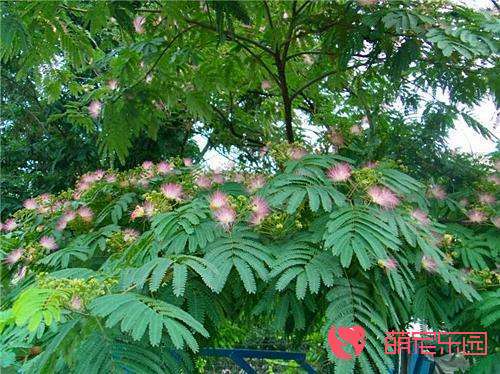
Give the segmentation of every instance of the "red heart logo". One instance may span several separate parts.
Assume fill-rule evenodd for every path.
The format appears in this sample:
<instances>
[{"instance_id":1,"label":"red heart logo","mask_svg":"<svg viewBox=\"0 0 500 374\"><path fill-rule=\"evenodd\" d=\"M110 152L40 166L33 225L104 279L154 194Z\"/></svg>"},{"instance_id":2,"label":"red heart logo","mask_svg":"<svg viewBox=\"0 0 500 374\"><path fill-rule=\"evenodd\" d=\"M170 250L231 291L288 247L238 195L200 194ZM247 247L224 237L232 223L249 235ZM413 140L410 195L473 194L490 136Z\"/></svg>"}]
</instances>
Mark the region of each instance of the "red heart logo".
<instances>
[{"instance_id":1,"label":"red heart logo","mask_svg":"<svg viewBox=\"0 0 500 374\"><path fill-rule=\"evenodd\" d=\"M333 353L337 358L347 360L353 359L350 353L345 352L344 348L348 343L352 345L354 349L354 353L356 357L360 355L366 344L365 331L363 327L358 325L350 327L338 327L338 333L339 337L337 337L337 328L332 325L328 332L328 342Z\"/></svg>"}]
</instances>

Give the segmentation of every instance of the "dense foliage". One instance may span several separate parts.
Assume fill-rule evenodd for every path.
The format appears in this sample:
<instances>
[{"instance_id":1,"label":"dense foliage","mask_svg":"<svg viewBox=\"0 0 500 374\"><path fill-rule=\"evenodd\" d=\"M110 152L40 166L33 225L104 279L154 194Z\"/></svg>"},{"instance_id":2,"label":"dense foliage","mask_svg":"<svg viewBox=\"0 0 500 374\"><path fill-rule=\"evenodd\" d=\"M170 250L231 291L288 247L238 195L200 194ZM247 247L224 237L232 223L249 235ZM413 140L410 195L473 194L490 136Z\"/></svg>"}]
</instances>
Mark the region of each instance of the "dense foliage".
<instances>
[{"instance_id":1,"label":"dense foliage","mask_svg":"<svg viewBox=\"0 0 500 374\"><path fill-rule=\"evenodd\" d=\"M27 200L24 207L3 223L2 246L5 267L2 276L1 348L2 366L13 366L31 372L55 372L102 373L125 370L140 372L192 372L199 347L223 340L228 322L248 331L258 324L300 339L310 334L325 337L329 325L363 324L367 331L367 352L354 361L331 360L337 373L383 371L392 364L383 350L383 335L390 329L400 330L417 318L432 327L448 330L489 329L491 354L483 364L485 372L493 367L498 336L493 333L498 327L498 276L493 267L498 255L498 173L482 181L482 191L471 191L467 201L457 201L440 186L427 187L388 164L357 165L343 156L309 154L298 147L282 146L270 150L281 171L271 175L242 173L232 169L222 174L203 171L188 159L157 163L145 162L142 166L123 173L99 170L82 176L75 187L56 196L46 194Z\"/></svg>"}]
</instances>

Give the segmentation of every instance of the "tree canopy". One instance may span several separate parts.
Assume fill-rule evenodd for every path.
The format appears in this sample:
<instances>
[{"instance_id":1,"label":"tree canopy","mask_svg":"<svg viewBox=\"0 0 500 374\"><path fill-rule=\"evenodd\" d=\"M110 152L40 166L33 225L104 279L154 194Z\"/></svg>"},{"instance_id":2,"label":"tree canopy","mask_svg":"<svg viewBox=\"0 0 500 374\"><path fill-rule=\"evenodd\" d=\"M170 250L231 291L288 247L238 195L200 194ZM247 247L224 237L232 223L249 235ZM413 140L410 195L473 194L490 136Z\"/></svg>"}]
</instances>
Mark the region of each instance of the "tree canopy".
<instances>
[{"instance_id":1,"label":"tree canopy","mask_svg":"<svg viewBox=\"0 0 500 374\"><path fill-rule=\"evenodd\" d=\"M383 351L384 332L405 329L411 322L420 321L436 331L489 331L489 356L470 358L472 373L493 373L498 367L498 284L500 154L476 155L452 151L446 142L449 132L460 119L485 139L497 140L494 133L472 116L472 109L485 99L497 101L499 21L494 12L480 11L445 1L375 0L307 1L155 1L34 1L1 3L2 157L1 257L0 367L29 373L202 372L207 363L197 355L200 347L248 345L250 336L271 334L297 350L304 342L321 373L385 372L395 364ZM368 334L364 354L351 361L337 360L327 347L326 336L330 326L363 325ZM209 170L203 159L209 149L235 156L237 163L226 170Z\"/></svg>"}]
</instances>

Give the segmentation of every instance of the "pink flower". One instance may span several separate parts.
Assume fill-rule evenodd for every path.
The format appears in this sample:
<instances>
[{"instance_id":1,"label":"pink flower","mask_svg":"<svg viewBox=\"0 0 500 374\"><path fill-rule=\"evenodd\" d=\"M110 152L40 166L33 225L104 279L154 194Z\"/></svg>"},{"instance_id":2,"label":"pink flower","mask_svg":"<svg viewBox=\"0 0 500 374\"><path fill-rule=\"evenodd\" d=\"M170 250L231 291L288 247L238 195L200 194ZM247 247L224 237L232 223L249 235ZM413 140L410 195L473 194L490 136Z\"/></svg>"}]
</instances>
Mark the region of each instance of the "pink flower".
<instances>
[{"instance_id":1,"label":"pink flower","mask_svg":"<svg viewBox=\"0 0 500 374\"><path fill-rule=\"evenodd\" d=\"M362 133L362 129L361 126L357 125L354 125L350 127L349 132L354 135L360 135Z\"/></svg>"},{"instance_id":2,"label":"pink flower","mask_svg":"<svg viewBox=\"0 0 500 374\"><path fill-rule=\"evenodd\" d=\"M496 185L500 185L500 177L497 175L492 175L488 177L487 180Z\"/></svg>"},{"instance_id":3,"label":"pink flower","mask_svg":"<svg viewBox=\"0 0 500 374\"><path fill-rule=\"evenodd\" d=\"M144 33L144 25L146 21L146 18L143 16L138 16L134 18L133 22L133 26L135 30L136 33L140 34Z\"/></svg>"},{"instance_id":4,"label":"pink flower","mask_svg":"<svg viewBox=\"0 0 500 374\"><path fill-rule=\"evenodd\" d=\"M385 260L379 260L378 263L380 266L388 270L394 270L397 268L398 264L396 260L392 258L389 258Z\"/></svg>"},{"instance_id":5,"label":"pink flower","mask_svg":"<svg viewBox=\"0 0 500 374\"><path fill-rule=\"evenodd\" d=\"M14 219L12 218L8 219L7 219L5 223L3 225L3 230L7 231L8 232L12 231L16 229L18 225Z\"/></svg>"},{"instance_id":6,"label":"pink flower","mask_svg":"<svg viewBox=\"0 0 500 374\"><path fill-rule=\"evenodd\" d=\"M443 187L439 185L433 185L429 191L430 195L436 199L439 200L443 200L446 198L447 194Z\"/></svg>"},{"instance_id":7,"label":"pink flower","mask_svg":"<svg viewBox=\"0 0 500 374\"><path fill-rule=\"evenodd\" d=\"M31 198L24 201L23 205L25 209L32 210L37 209L38 205L38 204L34 198Z\"/></svg>"},{"instance_id":8,"label":"pink flower","mask_svg":"<svg viewBox=\"0 0 500 374\"><path fill-rule=\"evenodd\" d=\"M153 203L149 201L145 201L143 205L144 209L144 212L147 217L151 217L154 213L154 211L155 207Z\"/></svg>"},{"instance_id":9,"label":"pink flower","mask_svg":"<svg viewBox=\"0 0 500 374\"><path fill-rule=\"evenodd\" d=\"M204 175L200 175L202 176L198 176L195 180L195 183L198 187L203 188L210 188L212 183L210 179L206 176Z\"/></svg>"},{"instance_id":10,"label":"pink flower","mask_svg":"<svg viewBox=\"0 0 500 374\"><path fill-rule=\"evenodd\" d=\"M468 199L466 198L462 198L459 202L460 205L464 207L466 207L469 203Z\"/></svg>"},{"instance_id":11,"label":"pink flower","mask_svg":"<svg viewBox=\"0 0 500 374\"><path fill-rule=\"evenodd\" d=\"M254 192L259 189L263 187L266 183L266 179L261 175L255 175L249 182L249 188L250 192Z\"/></svg>"},{"instance_id":12,"label":"pink flower","mask_svg":"<svg viewBox=\"0 0 500 374\"><path fill-rule=\"evenodd\" d=\"M102 108L102 104L101 102L97 100L92 100L94 101L91 101L88 107L88 110L92 118L97 119L99 116Z\"/></svg>"},{"instance_id":13,"label":"pink flower","mask_svg":"<svg viewBox=\"0 0 500 374\"><path fill-rule=\"evenodd\" d=\"M63 231L67 226L67 221L62 218L57 221L55 228L58 231Z\"/></svg>"},{"instance_id":14,"label":"pink flower","mask_svg":"<svg viewBox=\"0 0 500 374\"><path fill-rule=\"evenodd\" d=\"M158 173L162 174L166 174L172 171L173 170L173 166L170 163L163 161L157 165L157 169Z\"/></svg>"},{"instance_id":15,"label":"pink flower","mask_svg":"<svg viewBox=\"0 0 500 374\"><path fill-rule=\"evenodd\" d=\"M193 162L191 158L184 158L183 160L184 166L189 167L193 165Z\"/></svg>"},{"instance_id":16,"label":"pink flower","mask_svg":"<svg viewBox=\"0 0 500 374\"><path fill-rule=\"evenodd\" d=\"M357 0L360 5L363 6L371 6L377 4L378 0Z\"/></svg>"},{"instance_id":17,"label":"pink flower","mask_svg":"<svg viewBox=\"0 0 500 374\"><path fill-rule=\"evenodd\" d=\"M99 169L97 170L93 173L93 178L94 176L95 181L101 180L104 177L105 173L103 170Z\"/></svg>"},{"instance_id":18,"label":"pink flower","mask_svg":"<svg viewBox=\"0 0 500 374\"><path fill-rule=\"evenodd\" d=\"M261 89L265 91L271 89L272 86L270 81L266 80L263 80L261 83Z\"/></svg>"},{"instance_id":19,"label":"pink flower","mask_svg":"<svg viewBox=\"0 0 500 374\"><path fill-rule=\"evenodd\" d=\"M478 199L481 203L486 204L494 204L496 201L495 196L489 193L481 193L478 195Z\"/></svg>"},{"instance_id":20,"label":"pink flower","mask_svg":"<svg viewBox=\"0 0 500 374\"><path fill-rule=\"evenodd\" d=\"M40 240L40 245L44 248L50 250L54 250L58 249L58 246L54 238L50 236L43 236Z\"/></svg>"},{"instance_id":21,"label":"pink flower","mask_svg":"<svg viewBox=\"0 0 500 374\"><path fill-rule=\"evenodd\" d=\"M106 182L111 183L112 183L116 182L117 178L114 174L107 174L105 178Z\"/></svg>"},{"instance_id":22,"label":"pink flower","mask_svg":"<svg viewBox=\"0 0 500 374\"><path fill-rule=\"evenodd\" d=\"M266 218L270 211L270 209L268 204L266 200L261 197L252 197L251 204L252 210L253 212L250 219L250 223L254 225L258 225L259 224Z\"/></svg>"},{"instance_id":23,"label":"pink flower","mask_svg":"<svg viewBox=\"0 0 500 374\"><path fill-rule=\"evenodd\" d=\"M83 206L77 210L77 214L86 222L91 222L93 217L93 213L92 211L89 207Z\"/></svg>"},{"instance_id":24,"label":"pink flower","mask_svg":"<svg viewBox=\"0 0 500 374\"><path fill-rule=\"evenodd\" d=\"M236 214L235 210L230 207L226 206L224 206L216 211L214 215L216 220L226 229L229 229L236 219Z\"/></svg>"},{"instance_id":25,"label":"pink flower","mask_svg":"<svg viewBox=\"0 0 500 374\"><path fill-rule=\"evenodd\" d=\"M142 163L142 167L144 170L148 170L152 169L153 165L154 165L152 161L145 161Z\"/></svg>"},{"instance_id":26,"label":"pink flower","mask_svg":"<svg viewBox=\"0 0 500 374\"><path fill-rule=\"evenodd\" d=\"M40 200L45 204L46 204L50 203L51 199L51 195L47 193L45 193L40 195Z\"/></svg>"},{"instance_id":27,"label":"pink flower","mask_svg":"<svg viewBox=\"0 0 500 374\"><path fill-rule=\"evenodd\" d=\"M5 260L4 260L6 264L12 265L18 262L22 257L24 251L23 248L19 248L12 251L6 256Z\"/></svg>"},{"instance_id":28,"label":"pink flower","mask_svg":"<svg viewBox=\"0 0 500 374\"><path fill-rule=\"evenodd\" d=\"M73 295L72 300L71 298L70 303L69 305L71 309L77 311L81 311L83 308L83 303L81 298L77 295Z\"/></svg>"},{"instance_id":29,"label":"pink flower","mask_svg":"<svg viewBox=\"0 0 500 374\"><path fill-rule=\"evenodd\" d=\"M328 138L333 145L337 147L342 147L344 144L344 137L342 133L337 130L332 128L329 132L327 136L328 136Z\"/></svg>"},{"instance_id":30,"label":"pink flower","mask_svg":"<svg viewBox=\"0 0 500 374\"><path fill-rule=\"evenodd\" d=\"M294 147L289 150L289 152L290 158L294 160L298 160L302 158L307 155L307 151L305 149L298 147Z\"/></svg>"},{"instance_id":31,"label":"pink flower","mask_svg":"<svg viewBox=\"0 0 500 374\"><path fill-rule=\"evenodd\" d=\"M229 203L228 195L218 190L214 192L210 198L210 207L211 209L216 210L228 205Z\"/></svg>"},{"instance_id":32,"label":"pink flower","mask_svg":"<svg viewBox=\"0 0 500 374\"><path fill-rule=\"evenodd\" d=\"M424 269L430 272L436 272L438 267L438 265L437 263L432 257L424 255L422 258L421 263Z\"/></svg>"},{"instance_id":33,"label":"pink flower","mask_svg":"<svg viewBox=\"0 0 500 374\"><path fill-rule=\"evenodd\" d=\"M385 187L379 186L373 186L368 189L368 194L372 200L374 202L384 208L391 209L395 208L400 202L398 198L395 193L394 193L389 189Z\"/></svg>"},{"instance_id":34,"label":"pink flower","mask_svg":"<svg viewBox=\"0 0 500 374\"><path fill-rule=\"evenodd\" d=\"M491 218L491 222L493 223L495 227L500 228L500 216L496 216Z\"/></svg>"},{"instance_id":35,"label":"pink flower","mask_svg":"<svg viewBox=\"0 0 500 374\"><path fill-rule=\"evenodd\" d=\"M223 175L219 173L214 173L212 177L212 181L215 183L219 184L223 184L225 181L225 179Z\"/></svg>"},{"instance_id":36,"label":"pink flower","mask_svg":"<svg viewBox=\"0 0 500 374\"><path fill-rule=\"evenodd\" d=\"M129 228L123 230L123 238L125 242L133 242L138 238L140 234L137 230Z\"/></svg>"},{"instance_id":37,"label":"pink flower","mask_svg":"<svg viewBox=\"0 0 500 374\"><path fill-rule=\"evenodd\" d=\"M107 84L108 88L112 90L116 90L118 87L118 81L114 79L112 79L107 82Z\"/></svg>"},{"instance_id":38,"label":"pink flower","mask_svg":"<svg viewBox=\"0 0 500 374\"><path fill-rule=\"evenodd\" d=\"M181 185L176 183L168 183L161 186L161 190L165 197L169 199L180 201L182 197L183 190Z\"/></svg>"},{"instance_id":39,"label":"pink flower","mask_svg":"<svg viewBox=\"0 0 500 374\"><path fill-rule=\"evenodd\" d=\"M474 223L479 223L483 222L487 219L487 215L483 212L479 210L477 210L473 209L475 210L471 210L467 213L468 219L469 217L469 222Z\"/></svg>"},{"instance_id":40,"label":"pink flower","mask_svg":"<svg viewBox=\"0 0 500 374\"><path fill-rule=\"evenodd\" d=\"M430 221L426 213L423 211L417 208L412 211L411 216L423 225L427 225L431 222Z\"/></svg>"},{"instance_id":41,"label":"pink flower","mask_svg":"<svg viewBox=\"0 0 500 374\"><path fill-rule=\"evenodd\" d=\"M69 222L75 219L76 217L76 213L74 211L70 210L69 210L65 212L61 218L62 219L67 222Z\"/></svg>"},{"instance_id":42,"label":"pink flower","mask_svg":"<svg viewBox=\"0 0 500 374\"><path fill-rule=\"evenodd\" d=\"M135 220L136 219L144 216L145 214L145 210L143 206L139 205L138 204L132 212L131 215L131 220Z\"/></svg>"},{"instance_id":43,"label":"pink flower","mask_svg":"<svg viewBox=\"0 0 500 374\"><path fill-rule=\"evenodd\" d=\"M344 162L336 165L327 170L327 177L334 182L343 182L349 179L351 175L351 168L349 164Z\"/></svg>"}]
</instances>

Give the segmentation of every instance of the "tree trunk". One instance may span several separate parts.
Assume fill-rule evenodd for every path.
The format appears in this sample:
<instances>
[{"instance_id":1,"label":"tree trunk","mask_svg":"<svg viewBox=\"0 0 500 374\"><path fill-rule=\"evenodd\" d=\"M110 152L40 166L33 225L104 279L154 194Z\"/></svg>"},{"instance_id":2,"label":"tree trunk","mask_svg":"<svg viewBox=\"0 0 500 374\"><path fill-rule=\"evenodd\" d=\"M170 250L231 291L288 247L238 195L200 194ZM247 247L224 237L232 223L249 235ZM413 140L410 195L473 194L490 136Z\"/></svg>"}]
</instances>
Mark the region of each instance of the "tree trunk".
<instances>
[{"instance_id":1,"label":"tree trunk","mask_svg":"<svg viewBox=\"0 0 500 374\"><path fill-rule=\"evenodd\" d=\"M294 142L294 135L292 121L292 101L289 94L288 87L286 80L285 67L285 61L280 59L279 54L275 58L278 72L278 76L280 84L280 88L283 102L284 112L284 116L286 135L287 140L290 144Z\"/></svg>"}]
</instances>

